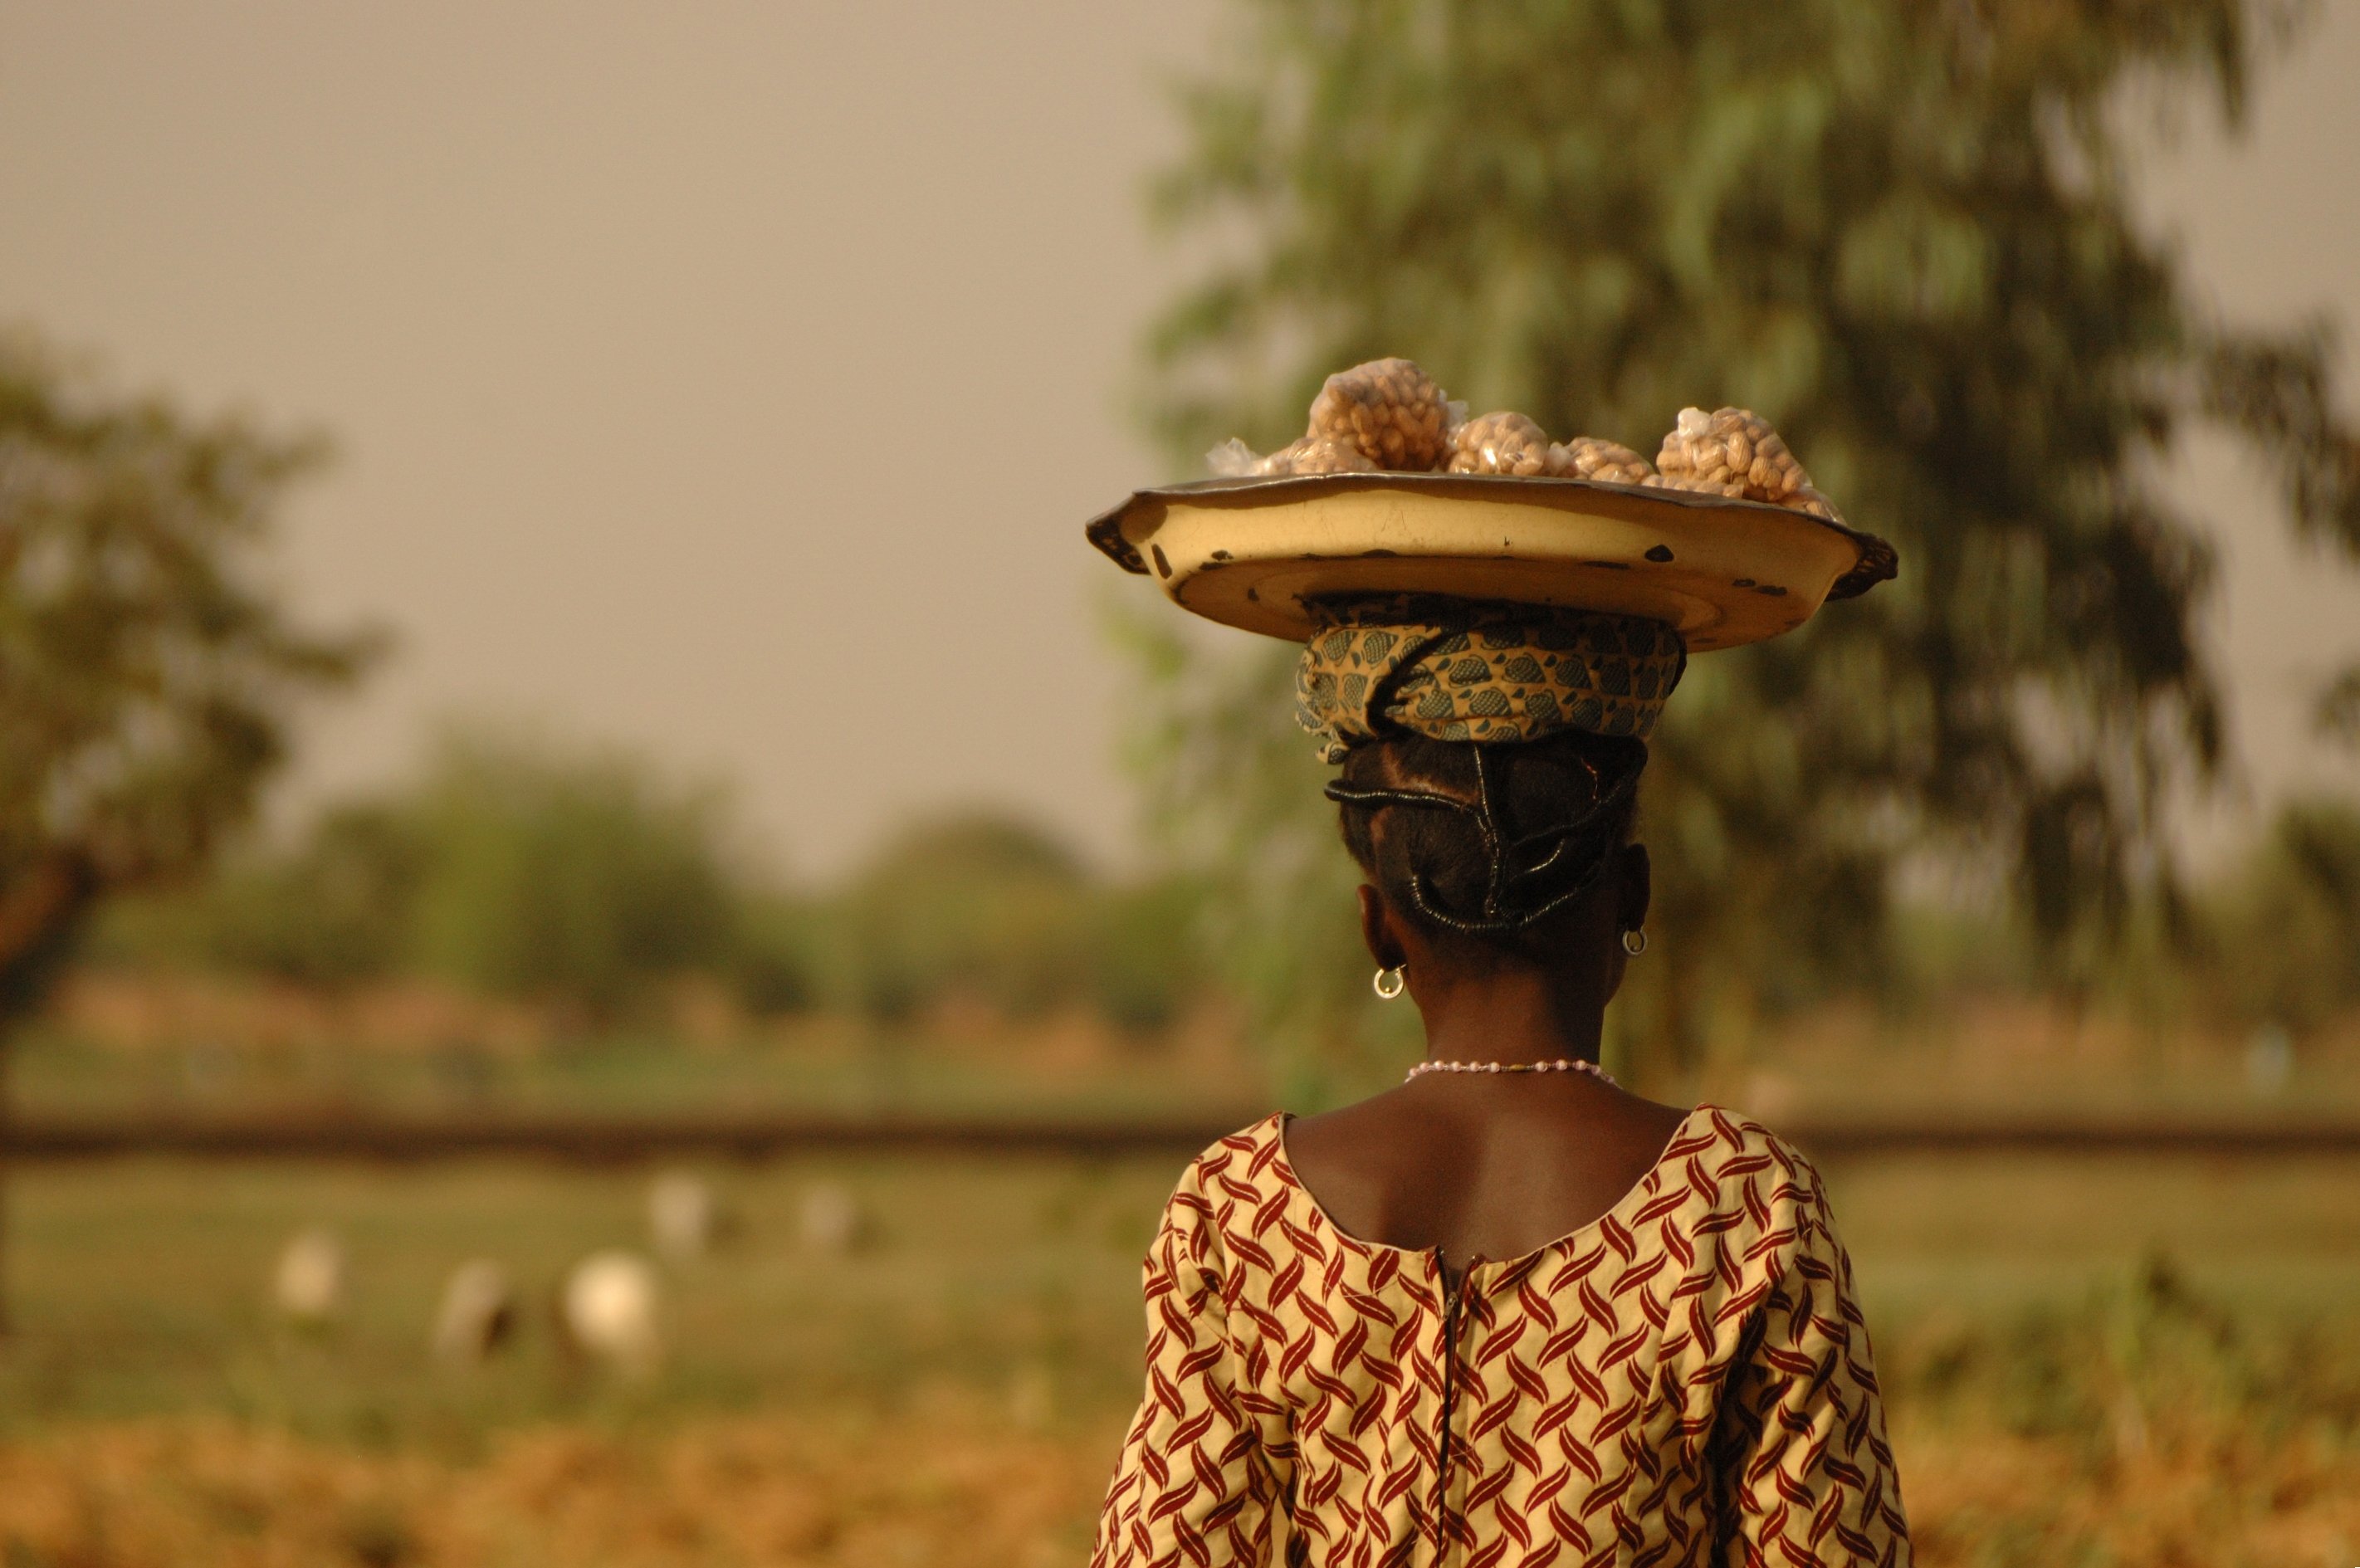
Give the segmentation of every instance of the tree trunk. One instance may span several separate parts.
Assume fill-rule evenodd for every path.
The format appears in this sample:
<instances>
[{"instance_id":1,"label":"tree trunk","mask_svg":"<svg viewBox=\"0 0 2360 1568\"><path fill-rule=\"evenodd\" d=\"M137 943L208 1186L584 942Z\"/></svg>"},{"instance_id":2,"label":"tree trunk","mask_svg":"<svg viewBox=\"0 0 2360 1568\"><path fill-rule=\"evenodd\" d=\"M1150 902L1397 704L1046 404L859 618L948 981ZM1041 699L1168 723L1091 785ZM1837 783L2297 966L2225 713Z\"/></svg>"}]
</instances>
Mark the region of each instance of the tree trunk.
<instances>
[{"instance_id":1,"label":"tree trunk","mask_svg":"<svg viewBox=\"0 0 2360 1568\"><path fill-rule=\"evenodd\" d=\"M12 1032L5 1019L0 1019L0 1341L5 1341L13 1334L13 1320L10 1309L8 1228L9 1172L13 1153L11 1051Z\"/></svg>"},{"instance_id":2,"label":"tree trunk","mask_svg":"<svg viewBox=\"0 0 2360 1568\"><path fill-rule=\"evenodd\" d=\"M94 896L97 881L87 861L77 855L57 855L38 863L0 891L0 1337L7 1337L12 1328L7 1283L7 1176L13 1152L10 1068L16 1021L36 1007Z\"/></svg>"}]
</instances>

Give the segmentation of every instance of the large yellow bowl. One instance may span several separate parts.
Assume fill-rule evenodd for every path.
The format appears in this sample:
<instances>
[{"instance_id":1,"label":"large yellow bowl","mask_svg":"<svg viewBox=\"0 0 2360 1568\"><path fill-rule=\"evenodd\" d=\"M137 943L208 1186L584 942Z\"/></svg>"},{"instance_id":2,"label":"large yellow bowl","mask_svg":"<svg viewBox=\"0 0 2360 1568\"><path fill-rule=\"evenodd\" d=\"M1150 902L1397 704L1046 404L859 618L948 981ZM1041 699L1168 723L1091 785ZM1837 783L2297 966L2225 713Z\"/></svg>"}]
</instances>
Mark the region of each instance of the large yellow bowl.
<instances>
[{"instance_id":1,"label":"large yellow bowl","mask_svg":"<svg viewBox=\"0 0 2360 1568\"><path fill-rule=\"evenodd\" d=\"M1141 491L1087 526L1091 541L1128 570L1154 576L1175 604L1215 621L1300 642L1315 630L1306 602L1332 596L1401 591L1580 608L1661 620L1677 628L1693 652L1727 648L1772 637L1800 625L1827 599L1853 596L1896 574L1896 554L1884 539L1786 508L1671 490L1562 479L1412 474L1377 474L1213 481Z\"/></svg>"}]
</instances>

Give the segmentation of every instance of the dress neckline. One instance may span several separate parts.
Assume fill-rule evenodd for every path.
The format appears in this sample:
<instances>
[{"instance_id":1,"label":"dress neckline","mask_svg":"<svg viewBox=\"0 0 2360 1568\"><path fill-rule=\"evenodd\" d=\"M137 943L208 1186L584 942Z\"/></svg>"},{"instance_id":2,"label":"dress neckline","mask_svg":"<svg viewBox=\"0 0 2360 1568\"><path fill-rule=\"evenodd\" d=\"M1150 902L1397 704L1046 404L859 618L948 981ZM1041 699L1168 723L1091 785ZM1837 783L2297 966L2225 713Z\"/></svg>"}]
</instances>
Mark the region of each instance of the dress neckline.
<instances>
[{"instance_id":1,"label":"dress neckline","mask_svg":"<svg viewBox=\"0 0 2360 1568\"><path fill-rule=\"evenodd\" d=\"M1655 1160L1612 1205L1592 1220L1513 1258L1494 1260L1479 1256L1463 1261L1456 1272L1462 1279L1481 1271L1516 1271L1554 1252L1575 1247L1624 1216L1624 1211L1641 1207L1662 1188L1657 1176L1683 1151L1692 1124L1713 1108L1701 1103L1690 1109L1675 1127ZM1335 1235L1353 1246L1371 1252L1425 1260L1440 1278L1450 1272L1440 1246L1423 1248L1404 1247L1360 1237L1340 1225L1296 1171L1286 1147L1286 1130L1295 1114L1281 1109L1269 1117L1275 1151L1273 1164L1282 1181Z\"/></svg>"}]
</instances>

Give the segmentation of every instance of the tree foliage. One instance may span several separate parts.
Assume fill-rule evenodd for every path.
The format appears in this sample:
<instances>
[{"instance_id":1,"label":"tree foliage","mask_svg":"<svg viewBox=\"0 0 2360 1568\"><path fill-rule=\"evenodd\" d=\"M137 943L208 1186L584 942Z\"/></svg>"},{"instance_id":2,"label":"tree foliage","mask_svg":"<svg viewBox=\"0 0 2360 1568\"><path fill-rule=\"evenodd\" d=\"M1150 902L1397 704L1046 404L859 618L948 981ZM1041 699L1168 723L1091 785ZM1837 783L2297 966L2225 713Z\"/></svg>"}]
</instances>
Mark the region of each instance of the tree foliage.
<instances>
[{"instance_id":1,"label":"tree foliage","mask_svg":"<svg viewBox=\"0 0 2360 1568\"><path fill-rule=\"evenodd\" d=\"M732 942L737 891L722 839L719 801L711 792L671 789L625 754L601 754L461 728L446 736L421 789L409 806L421 855L410 925L411 954L421 970L490 994L566 998L605 1014L635 998L650 981L717 961Z\"/></svg>"},{"instance_id":2,"label":"tree foliage","mask_svg":"<svg viewBox=\"0 0 2360 1568\"><path fill-rule=\"evenodd\" d=\"M1780 641L1697 660L1660 731L1644 807L1662 885L1657 955L1634 967L1634 1018L1651 1038L1692 1051L1721 1000L1753 1001L1875 974L1891 869L1911 854L1998 867L2047 951L2070 968L2157 863L2158 812L2175 788L2206 781L2222 762L2221 692L2195 629L2212 576L2211 550L2154 477L2181 430L2206 420L2241 436L2277 474L2293 525L2325 548L2360 555L2360 442L2333 408L2324 327L2255 333L2199 310L2173 255L2132 221L2119 110L2131 86L2241 117L2260 54L2292 26L2285 10L2223 0L2053 5L2027 0L1808 0L1775 12L1657 0L1238 0L1232 51L1181 93L1189 147L1155 191L1166 224L1206 235L1223 257L1156 322L1149 342L1151 420L1180 457L1235 432L1265 445L1287 439L1324 373L1376 354L1412 354L1473 407L1524 409L1555 432L1610 435L1648 451L1682 405L1743 404L1766 415L1853 519L1899 545L1903 579ZM1178 779L1220 757L1228 780L1167 790L1183 840L1220 844L1240 909L1333 893L1338 857L1306 858L1326 816L1284 724L1284 658L1266 654L1212 703L1165 679L1151 767ZM1288 965L1263 942L1244 962L1284 977L1262 991L1284 1015L1336 942L1303 935ZM1297 902L1273 929L1306 932L1322 918Z\"/></svg>"},{"instance_id":3,"label":"tree foliage","mask_svg":"<svg viewBox=\"0 0 2360 1568\"><path fill-rule=\"evenodd\" d=\"M371 638L310 631L291 620L261 570L275 512L288 485L324 455L318 440L268 433L240 419L194 419L160 400L115 398L25 340L0 340L0 1017L25 1004L101 894L190 872L252 810L258 787L285 755L289 718L300 697L345 684L366 662Z\"/></svg>"},{"instance_id":4,"label":"tree foliage","mask_svg":"<svg viewBox=\"0 0 2360 1568\"><path fill-rule=\"evenodd\" d=\"M984 811L917 822L890 838L840 884L820 889L789 884L747 845L718 789L678 783L628 751L477 722L447 727L419 776L391 789L327 805L294 833L240 843L202 881L115 903L81 950L90 963L123 970L173 966L327 989L427 977L479 994L563 1007L592 1022L642 1017L672 982L694 976L718 985L759 1016L825 1007L894 1024L957 996L1021 1017L1078 1004L1141 1034L1169 1025L1201 985L1201 971L1169 940L1188 894L1172 880L1109 881L1053 834L1025 821Z\"/></svg>"},{"instance_id":5,"label":"tree foliage","mask_svg":"<svg viewBox=\"0 0 2360 1568\"><path fill-rule=\"evenodd\" d=\"M2281 809L2262 842L2209 901L2207 977L2228 1015L2247 1019L2267 1019L2299 1030L2311 1030L2360 1003L2360 807L2336 799L2294 800Z\"/></svg>"},{"instance_id":6,"label":"tree foliage","mask_svg":"<svg viewBox=\"0 0 2360 1568\"><path fill-rule=\"evenodd\" d=\"M1075 969L1087 920L1085 868L1068 849L1031 824L984 812L917 822L891 839L860 869L834 902L836 933L845 951L839 972L847 1000L857 1009L884 1019L898 1019L946 989L969 989L1018 1014L1036 1011L1079 984Z\"/></svg>"},{"instance_id":7,"label":"tree foliage","mask_svg":"<svg viewBox=\"0 0 2360 1568\"><path fill-rule=\"evenodd\" d=\"M418 778L394 789L329 804L290 836L241 843L201 882L116 904L83 948L93 962L119 967L179 966L251 975L326 990L399 977L432 977L480 994L564 1005L593 1016L615 1016L661 982L693 971L743 982L764 1010L800 1001L809 978L778 945L776 895L749 873L717 790L673 784L630 753L558 740L515 725L446 725Z\"/></svg>"},{"instance_id":8,"label":"tree foliage","mask_svg":"<svg viewBox=\"0 0 2360 1568\"><path fill-rule=\"evenodd\" d=\"M985 1002L1010 1017L1035 1016L1061 1006L1085 1005L1126 1029L1147 1034L1174 1021L1202 980L1190 952L1171 940L1194 901L1185 887L1170 880L1113 881L1099 877L1065 844L1032 822L987 811L972 811L914 823L890 839L839 889L820 900L823 998L882 1021L895 1021L953 995Z\"/></svg>"}]
</instances>

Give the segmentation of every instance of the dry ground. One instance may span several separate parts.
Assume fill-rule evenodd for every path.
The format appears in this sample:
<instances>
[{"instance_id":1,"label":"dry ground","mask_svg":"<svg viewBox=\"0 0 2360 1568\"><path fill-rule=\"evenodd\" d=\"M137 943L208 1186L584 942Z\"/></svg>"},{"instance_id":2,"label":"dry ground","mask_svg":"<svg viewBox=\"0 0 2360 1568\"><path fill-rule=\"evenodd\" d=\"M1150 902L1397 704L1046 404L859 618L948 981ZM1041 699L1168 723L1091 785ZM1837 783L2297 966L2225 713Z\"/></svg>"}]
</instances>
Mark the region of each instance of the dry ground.
<instances>
[{"instance_id":1,"label":"dry ground","mask_svg":"<svg viewBox=\"0 0 2360 1568\"><path fill-rule=\"evenodd\" d=\"M1081 1562L1097 1494L1132 1392L1140 1331L1135 1263L1173 1171L1167 1162L873 1159L707 1171L738 1221L724 1251L665 1271L669 1361L648 1381L611 1380L559 1355L538 1306L567 1259L642 1237L647 1175L487 1161L402 1171L346 1165L127 1163L18 1171L11 1203L17 1334L0 1352L0 1568L145 1568L150 1564L420 1564L1048 1563ZM1830 1173L1885 1367L1905 1486L1928 1564L2333 1564L2360 1559L2360 1173L2333 1161L1946 1160L1846 1165ZM503 1258L534 1299L519 1344L482 1369L435 1368L423 1345L434 1290L452 1266L473 1255ZM314 1223L337 1228L355 1258L351 1308L328 1330L300 1334L271 1318L263 1282L285 1236ZM849 1255L803 1247L795 1219L803 1194L827 1181L856 1194L870 1236Z\"/></svg>"},{"instance_id":2,"label":"dry ground","mask_svg":"<svg viewBox=\"0 0 2360 1568\"><path fill-rule=\"evenodd\" d=\"M692 1420L661 1435L627 1438L583 1426L519 1429L472 1463L321 1444L214 1421L80 1425L0 1448L0 1536L10 1568L309 1568L322 1564L459 1568L719 1568L722 1564L957 1565L1017 1568L1082 1562L1111 1429L1084 1433L1028 1432L949 1403L930 1417L874 1423L785 1416ZM2105 1563L2347 1567L2360 1538L2360 1453L2315 1433L2264 1433L2233 1425L2189 1428L2130 1451L1984 1429L1931 1429L1905 1421L1896 1435L1924 1565Z\"/></svg>"}]
</instances>

